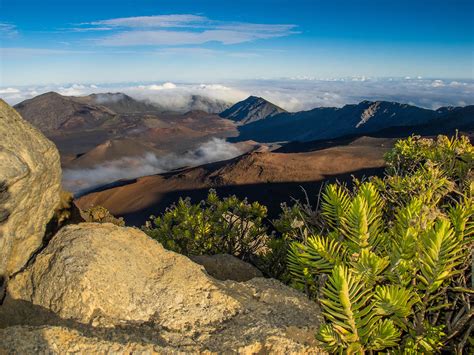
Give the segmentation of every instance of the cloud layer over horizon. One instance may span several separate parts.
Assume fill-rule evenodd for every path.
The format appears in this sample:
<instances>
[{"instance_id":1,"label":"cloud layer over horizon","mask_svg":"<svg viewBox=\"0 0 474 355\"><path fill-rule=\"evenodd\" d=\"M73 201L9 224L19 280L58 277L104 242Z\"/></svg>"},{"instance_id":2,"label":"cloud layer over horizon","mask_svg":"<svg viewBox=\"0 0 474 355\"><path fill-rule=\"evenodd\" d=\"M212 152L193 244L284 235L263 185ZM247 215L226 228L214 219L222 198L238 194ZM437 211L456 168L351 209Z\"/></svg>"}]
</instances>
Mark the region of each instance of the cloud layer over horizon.
<instances>
[{"instance_id":1,"label":"cloud layer over horizon","mask_svg":"<svg viewBox=\"0 0 474 355\"><path fill-rule=\"evenodd\" d=\"M93 93L120 92L127 94L135 98L149 100L167 109L175 111L185 111L189 109L191 104L193 95L199 95L208 98L227 102L232 104L242 100L251 95L260 96L277 105L289 111L308 110L317 107L341 107L346 104L353 104L365 100L377 100L394 101L431 109L436 109L443 106L464 106L474 104L474 80L450 80L415 78L391 79L378 79L359 77L328 79L298 78L273 80L256 80L236 81L225 83L174 83L170 82L119 84L79 84L11 87L0 87L0 97L13 105L24 100L49 91L54 91L67 96L81 96Z\"/></svg>"}]
</instances>

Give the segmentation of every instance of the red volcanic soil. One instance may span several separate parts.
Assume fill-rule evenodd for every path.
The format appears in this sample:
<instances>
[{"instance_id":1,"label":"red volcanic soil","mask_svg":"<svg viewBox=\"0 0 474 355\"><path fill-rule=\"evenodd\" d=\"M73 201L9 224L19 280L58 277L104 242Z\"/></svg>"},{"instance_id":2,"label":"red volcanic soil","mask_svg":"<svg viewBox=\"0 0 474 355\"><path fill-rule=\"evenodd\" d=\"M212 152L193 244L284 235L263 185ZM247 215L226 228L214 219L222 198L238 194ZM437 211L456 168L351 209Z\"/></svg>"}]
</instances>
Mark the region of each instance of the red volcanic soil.
<instances>
[{"instance_id":1,"label":"red volcanic soil","mask_svg":"<svg viewBox=\"0 0 474 355\"><path fill-rule=\"evenodd\" d=\"M269 207L269 214L274 217L278 214L281 202L291 202L292 198L303 199L305 196L302 187L314 202L321 185L324 181L351 181L352 175L359 177L383 173L384 163L383 156L393 145L394 139L374 138L364 137L329 147L308 145L306 151L294 152L252 152L230 160L167 173L139 178L105 190L94 192L79 198L76 202L80 208L85 209L95 205L104 206L117 216L123 216L129 225L141 225L152 215L160 214L171 204L175 202L181 197L189 196L196 202L204 198L210 188L214 188L222 197L234 194L242 198L246 197L251 201L259 201Z\"/></svg>"}]
</instances>

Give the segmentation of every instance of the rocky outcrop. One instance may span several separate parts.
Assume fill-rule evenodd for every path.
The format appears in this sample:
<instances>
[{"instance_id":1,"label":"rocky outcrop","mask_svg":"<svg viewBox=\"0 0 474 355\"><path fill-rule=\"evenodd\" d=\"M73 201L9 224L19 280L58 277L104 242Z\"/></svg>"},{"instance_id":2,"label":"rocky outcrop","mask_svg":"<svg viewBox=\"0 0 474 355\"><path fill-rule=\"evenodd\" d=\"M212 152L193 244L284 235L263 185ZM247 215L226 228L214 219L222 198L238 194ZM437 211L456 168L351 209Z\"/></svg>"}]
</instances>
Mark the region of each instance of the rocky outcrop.
<instances>
[{"instance_id":1,"label":"rocky outcrop","mask_svg":"<svg viewBox=\"0 0 474 355\"><path fill-rule=\"evenodd\" d=\"M198 264L202 265L210 276L222 281L229 280L237 281L241 282L250 280L257 277L263 277L263 274L256 268L250 264L243 261L231 255L225 254L219 254L215 255L210 255L192 256L191 259Z\"/></svg>"},{"instance_id":2,"label":"rocky outcrop","mask_svg":"<svg viewBox=\"0 0 474 355\"><path fill-rule=\"evenodd\" d=\"M8 277L5 295L0 293L0 354L47 353L180 353L187 352L224 353L319 353L314 335L320 322L318 306L303 295L275 280L262 278L250 265L225 257L209 258L202 262L209 269L223 269L206 272L204 267L183 256L167 250L138 229L121 227L110 223L91 223L69 224L73 214L68 197L60 199L60 171L58 154L54 146L38 132L25 123L15 111L0 100L0 271L3 276L0 286L5 289L4 278ZM56 208L55 226L44 232ZM244 282L216 280L210 274L222 279L249 280ZM53 236L53 229L62 227L58 232ZM224 259L228 269L224 271Z\"/></svg>"},{"instance_id":3,"label":"rocky outcrop","mask_svg":"<svg viewBox=\"0 0 474 355\"><path fill-rule=\"evenodd\" d=\"M61 175L59 155L53 143L48 140L39 132L21 118L19 114L0 99L0 279L5 279L22 268L37 249L41 246L45 231L46 225L52 217L60 199L60 185Z\"/></svg>"},{"instance_id":4,"label":"rocky outcrop","mask_svg":"<svg viewBox=\"0 0 474 355\"><path fill-rule=\"evenodd\" d=\"M120 227L110 224L84 223L63 228L36 258L34 263L10 281L7 297L0 311L0 326L8 327L0 332L0 344L8 348L15 345L23 336L26 343L38 333L55 338L55 346L62 351L69 351L73 343L62 343L60 339L75 337L82 351L89 349L91 340L87 334L92 326L111 341L99 344L106 351L119 347L121 352L129 349L119 340L124 332L135 337L136 344L148 344L150 350L157 346L164 351L168 348L198 351L208 350L221 352L241 349L245 352L253 352L257 349L275 349L295 351L316 351L314 336L319 322L319 311L316 304L297 292L272 279L255 278L247 282L219 281L209 276L202 267L186 257L167 250L137 229ZM20 329L14 325L30 325ZM33 319L42 319L35 323Z\"/></svg>"},{"instance_id":5,"label":"rocky outcrop","mask_svg":"<svg viewBox=\"0 0 474 355\"><path fill-rule=\"evenodd\" d=\"M63 318L97 326L111 326L135 322L155 322L172 330L191 329L223 321L236 314L239 308L237 302L218 289L213 280L205 275L200 267L191 262L188 258L165 250L162 246L137 229L129 228L121 228L111 224L82 223L65 227L50 241L48 245L37 257L33 265L10 281L8 289L10 297L17 300L23 300L48 309Z\"/></svg>"}]
</instances>

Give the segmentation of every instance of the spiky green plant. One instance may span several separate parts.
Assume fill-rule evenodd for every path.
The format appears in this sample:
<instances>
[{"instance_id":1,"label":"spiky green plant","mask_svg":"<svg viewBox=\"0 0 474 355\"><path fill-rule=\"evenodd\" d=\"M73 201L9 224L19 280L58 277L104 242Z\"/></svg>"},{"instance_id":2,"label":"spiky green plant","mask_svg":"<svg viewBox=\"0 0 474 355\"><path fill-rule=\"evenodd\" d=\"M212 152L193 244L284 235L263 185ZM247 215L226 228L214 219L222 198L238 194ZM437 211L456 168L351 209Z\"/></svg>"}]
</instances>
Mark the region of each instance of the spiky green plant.
<instances>
[{"instance_id":1,"label":"spiky green plant","mask_svg":"<svg viewBox=\"0 0 474 355\"><path fill-rule=\"evenodd\" d=\"M326 323L320 327L318 339L324 343L329 351L336 353L359 353L381 351L416 353L430 353L446 349L460 353L469 346L470 333L474 326L472 299L472 283L469 276L472 272L473 223L472 172L474 150L467 139L439 137L436 141L413 137L399 142L387 157L389 165L385 179L373 179L363 183L357 182L353 192L337 184L327 186L322 196L320 216L322 228L307 228L304 232L308 237L291 244L288 256L288 267L294 285L319 301Z\"/></svg>"}]
</instances>

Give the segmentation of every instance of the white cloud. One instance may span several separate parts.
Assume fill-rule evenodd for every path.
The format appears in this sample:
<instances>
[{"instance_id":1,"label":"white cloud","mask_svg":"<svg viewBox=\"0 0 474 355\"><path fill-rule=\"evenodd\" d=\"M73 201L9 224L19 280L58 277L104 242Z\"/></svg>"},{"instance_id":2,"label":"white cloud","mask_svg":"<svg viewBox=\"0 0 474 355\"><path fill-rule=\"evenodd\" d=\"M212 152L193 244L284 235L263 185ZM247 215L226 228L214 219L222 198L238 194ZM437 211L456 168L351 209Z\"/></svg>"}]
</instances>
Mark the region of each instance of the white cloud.
<instances>
[{"instance_id":1,"label":"white cloud","mask_svg":"<svg viewBox=\"0 0 474 355\"><path fill-rule=\"evenodd\" d=\"M139 89L151 90L153 91L164 90L168 90L177 88L177 87L174 83L168 82L165 83L161 85L154 84L145 86L143 85L138 86Z\"/></svg>"},{"instance_id":2,"label":"white cloud","mask_svg":"<svg viewBox=\"0 0 474 355\"><path fill-rule=\"evenodd\" d=\"M199 89L208 90L231 90L231 88L225 86L220 84L200 84L199 87Z\"/></svg>"},{"instance_id":3,"label":"white cloud","mask_svg":"<svg viewBox=\"0 0 474 355\"><path fill-rule=\"evenodd\" d=\"M79 28L73 28L74 31L87 31L114 32L109 35L99 36L94 39L97 44L107 46L137 46L141 45L158 46L201 44L212 42L217 42L228 45L247 42L262 39L287 36L296 33L296 25L288 24L262 24L226 21L216 21L203 16L188 14L146 16L110 19L81 24Z\"/></svg>"},{"instance_id":4,"label":"white cloud","mask_svg":"<svg viewBox=\"0 0 474 355\"><path fill-rule=\"evenodd\" d=\"M212 30L208 30L201 32L179 31L168 31L160 30L158 31L128 31L119 33L97 40L97 44L108 46L126 46L149 45L178 45L201 44L212 42L219 42L226 45L235 44L261 39L269 39L269 38L286 36L287 32L255 31Z\"/></svg>"},{"instance_id":5,"label":"white cloud","mask_svg":"<svg viewBox=\"0 0 474 355\"><path fill-rule=\"evenodd\" d=\"M176 84L168 82L169 83L142 85L114 89L108 91L122 91L136 98L149 100L169 110L184 112L189 110L193 100L193 95L197 95L214 100L224 101L232 104L249 96L247 93L234 88L227 87L221 84Z\"/></svg>"},{"instance_id":6,"label":"white cloud","mask_svg":"<svg viewBox=\"0 0 474 355\"><path fill-rule=\"evenodd\" d=\"M66 87L60 86L57 90L58 93L62 95L69 96L80 96L82 95L90 89L90 87L86 87L85 85L79 84L73 84L72 86Z\"/></svg>"},{"instance_id":7,"label":"white cloud","mask_svg":"<svg viewBox=\"0 0 474 355\"><path fill-rule=\"evenodd\" d=\"M444 82L441 80L434 80L431 85L431 86L436 88L445 86Z\"/></svg>"},{"instance_id":8,"label":"white cloud","mask_svg":"<svg viewBox=\"0 0 474 355\"><path fill-rule=\"evenodd\" d=\"M97 21L89 23L91 25L122 27L137 28L158 27L162 27L166 28L171 27L191 27L195 25L201 25L209 21L206 17L189 14L175 14L173 15L167 15L145 16L135 17L119 18Z\"/></svg>"},{"instance_id":9,"label":"white cloud","mask_svg":"<svg viewBox=\"0 0 474 355\"><path fill-rule=\"evenodd\" d=\"M296 25L290 24L262 24L242 22L224 21L219 21L210 19L204 16L189 14L175 14L173 15L163 15L117 18L97 21L89 23L84 23L82 28L92 30L97 29L102 30L116 28L143 29L178 28L228 30L240 32L272 32L272 33L293 31ZM107 26L105 27L93 27L95 26Z\"/></svg>"},{"instance_id":10,"label":"white cloud","mask_svg":"<svg viewBox=\"0 0 474 355\"><path fill-rule=\"evenodd\" d=\"M71 28L68 30L75 32L86 32L103 31L109 31L115 29L112 27L83 27L85 28L79 27L74 27L76 28Z\"/></svg>"},{"instance_id":11,"label":"white cloud","mask_svg":"<svg viewBox=\"0 0 474 355\"><path fill-rule=\"evenodd\" d=\"M6 88L4 89L0 89L0 94L11 94L20 93L20 90L15 88Z\"/></svg>"}]
</instances>

